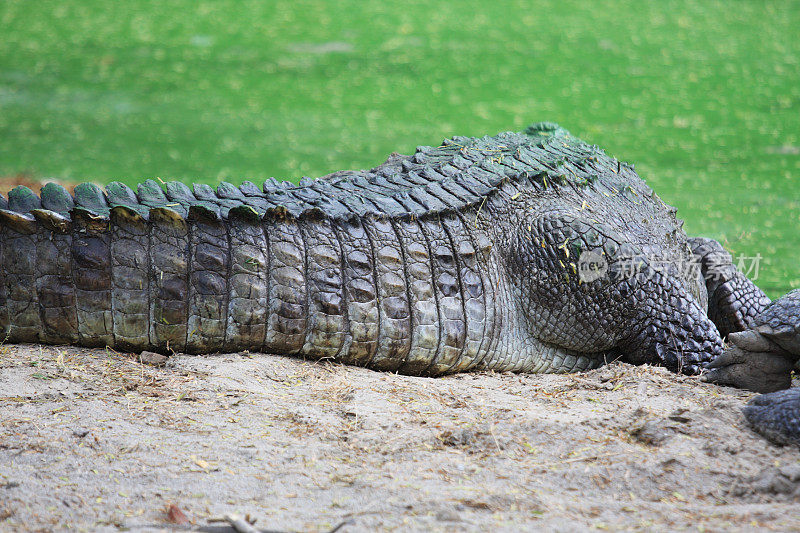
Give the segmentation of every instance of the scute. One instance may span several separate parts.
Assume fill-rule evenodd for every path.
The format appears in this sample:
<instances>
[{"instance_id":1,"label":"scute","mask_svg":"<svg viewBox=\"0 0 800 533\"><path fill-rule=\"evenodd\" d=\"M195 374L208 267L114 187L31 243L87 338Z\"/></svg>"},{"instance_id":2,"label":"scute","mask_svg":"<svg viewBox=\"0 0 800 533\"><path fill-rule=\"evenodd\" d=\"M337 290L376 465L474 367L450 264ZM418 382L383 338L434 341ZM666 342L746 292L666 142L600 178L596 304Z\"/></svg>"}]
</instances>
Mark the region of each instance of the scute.
<instances>
[{"instance_id":1,"label":"scute","mask_svg":"<svg viewBox=\"0 0 800 533\"><path fill-rule=\"evenodd\" d=\"M225 219L229 216L271 218L323 217L341 221L369 215L379 218L408 219L456 211L483 201L507 181L528 181L538 188L558 186L590 186L603 168L618 170L621 164L597 148L582 142L554 123L541 122L530 126L523 132L507 132L481 138L455 137L446 140L438 147L420 146L411 157L393 153L384 164L367 171L341 171L317 179L303 178L298 185L273 179L267 180L261 189L249 181L239 187L223 182L215 190L208 185L196 184L192 189L179 182L158 183L149 179L138 186L136 193L122 183L112 182L105 191L93 184L81 184L75 188L74 198L59 185L49 184L42 189L41 199L26 187L19 187L10 193L8 202L0 198L0 208L24 214L40 207L68 217L75 208L96 217L107 218L112 207L125 206L147 219L150 209L169 208L183 217L194 216ZM9 215L1 218L9 224L24 224L25 220ZM624 182L627 176L619 175L618 179Z\"/></svg>"},{"instance_id":2,"label":"scute","mask_svg":"<svg viewBox=\"0 0 800 533\"><path fill-rule=\"evenodd\" d=\"M41 208L42 206L40 198L30 189L28 187L20 185L16 187L9 192L8 206L10 210L20 213L27 213L34 209Z\"/></svg>"},{"instance_id":3,"label":"scute","mask_svg":"<svg viewBox=\"0 0 800 533\"><path fill-rule=\"evenodd\" d=\"M755 319L754 329L765 337L773 341L792 354L800 356L800 288L769 304L761 315Z\"/></svg>"}]
</instances>

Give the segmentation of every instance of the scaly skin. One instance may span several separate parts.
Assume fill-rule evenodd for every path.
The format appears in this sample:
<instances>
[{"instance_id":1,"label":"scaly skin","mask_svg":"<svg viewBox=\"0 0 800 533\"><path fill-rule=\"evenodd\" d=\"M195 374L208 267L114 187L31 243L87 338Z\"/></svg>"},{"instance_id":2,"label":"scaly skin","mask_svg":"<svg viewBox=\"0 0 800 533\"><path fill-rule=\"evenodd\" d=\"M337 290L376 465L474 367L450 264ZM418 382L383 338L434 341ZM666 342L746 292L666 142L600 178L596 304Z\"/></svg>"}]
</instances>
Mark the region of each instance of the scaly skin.
<instances>
[{"instance_id":1,"label":"scaly skin","mask_svg":"<svg viewBox=\"0 0 800 533\"><path fill-rule=\"evenodd\" d=\"M743 410L747 421L753 429L772 442L782 445L794 445L800 447L800 388L797 387L757 396L747 404Z\"/></svg>"},{"instance_id":2,"label":"scaly skin","mask_svg":"<svg viewBox=\"0 0 800 533\"><path fill-rule=\"evenodd\" d=\"M674 212L627 166L552 124L540 123L523 132L480 138L454 137L439 147L420 147L413 156L394 155L371 171L345 171L295 185L271 180L261 189L248 182L239 188L223 182L218 188L146 181L135 192L116 182L103 191L90 183L77 186L74 197L56 185L45 186L40 197L21 186L0 201L0 302L0 328L10 342L67 343L135 351L206 353L246 350L331 359L378 369L418 375L435 375L477 369L523 372L568 372L597 367L612 358L655 364L692 374L723 352L722 336L748 327L770 301L734 267L715 241L687 238ZM588 260L603 267L602 276L584 270ZM687 268L697 255L701 269Z\"/></svg>"},{"instance_id":3,"label":"scaly skin","mask_svg":"<svg viewBox=\"0 0 800 533\"><path fill-rule=\"evenodd\" d=\"M744 409L746 419L754 429L775 443L800 445L800 388L787 389L791 384L791 371L796 368L800 359L800 290L795 290L772 303L753 319L750 329L729 335L733 346L710 364L705 379L723 385L729 385L765 393L753 399Z\"/></svg>"}]
</instances>

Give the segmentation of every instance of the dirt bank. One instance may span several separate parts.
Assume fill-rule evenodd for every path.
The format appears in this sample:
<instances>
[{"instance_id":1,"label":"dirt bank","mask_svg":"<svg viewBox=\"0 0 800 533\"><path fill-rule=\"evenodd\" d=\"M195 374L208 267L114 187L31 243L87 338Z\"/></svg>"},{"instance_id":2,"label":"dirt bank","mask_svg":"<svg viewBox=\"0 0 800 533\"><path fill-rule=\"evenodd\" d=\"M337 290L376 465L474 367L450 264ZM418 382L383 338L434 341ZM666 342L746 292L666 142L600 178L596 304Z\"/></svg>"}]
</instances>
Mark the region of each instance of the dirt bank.
<instances>
[{"instance_id":1,"label":"dirt bank","mask_svg":"<svg viewBox=\"0 0 800 533\"><path fill-rule=\"evenodd\" d=\"M215 518L230 512L252 517L259 528L294 531L326 531L347 520L340 531L391 530L487 530L680 529L725 531L758 527L785 530L800 529L800 450L772 446L746 428L739 409L751 394L706 384L659 369L618 364L580 375L467 374L435 379L400 376L357 368L264 355L175 356L161 369L109 351L35 346L5 346L0 355L0 530L156 530L170 527L165 509L174 503L198 529L227 531Z\"/></svg>"}]
</instances>

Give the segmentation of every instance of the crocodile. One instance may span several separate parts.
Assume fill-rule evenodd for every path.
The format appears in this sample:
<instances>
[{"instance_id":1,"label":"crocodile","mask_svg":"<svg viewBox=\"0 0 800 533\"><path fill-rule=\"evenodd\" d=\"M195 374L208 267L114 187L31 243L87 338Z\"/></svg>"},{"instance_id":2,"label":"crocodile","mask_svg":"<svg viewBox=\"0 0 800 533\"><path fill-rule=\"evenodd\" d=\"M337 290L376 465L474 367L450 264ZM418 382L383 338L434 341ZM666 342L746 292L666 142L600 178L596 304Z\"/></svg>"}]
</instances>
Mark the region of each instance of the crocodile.
<instances>
[{"instance_id":1,"label":"crocodile","mask_svg":"<svg viewBox=\"0 0 800 533\"><path fill-rule=\"evenodd\" d=\"M716 240L687 237L675 212L626 164L552 123L536 123L524 130L477 138L455 136L436 146L419 146L413 155L394 154L372 170L339 172L293 184L272 179L260 187L246 181L239 187L145 181L135 191L118 181L103 189L89 182L76 186L73 194L50 182L38 194L20 185L0 201L0 331L9 342L67 344L130 351L201 353L253 351L338 361L385 371L431 376L474 370L525 372L572 372L595 368L612 360L663 365L674 371L694 375L725 352L724 336L749 329L770 304L768 297L740 272ZM718 375L736 374L736 363L718 367Z\"/></svg>"},{"instance_id":2,"label":"crocodile","mask_svg":"<svg viewBox=\"0 0 800 533\"><path fill-rule=\"evenodd\" d=\"M728 339L732 344L726 352L706 366L705 379L721 385L729 385L765 393L752 399L743 409L746 421L757 432L776 444L800 446L800 387L790 388L792 369L800 370L798 363L800 352L800 288L771 303L755 318L747 329L729 334Z\"/></svg>"}]
</instances>

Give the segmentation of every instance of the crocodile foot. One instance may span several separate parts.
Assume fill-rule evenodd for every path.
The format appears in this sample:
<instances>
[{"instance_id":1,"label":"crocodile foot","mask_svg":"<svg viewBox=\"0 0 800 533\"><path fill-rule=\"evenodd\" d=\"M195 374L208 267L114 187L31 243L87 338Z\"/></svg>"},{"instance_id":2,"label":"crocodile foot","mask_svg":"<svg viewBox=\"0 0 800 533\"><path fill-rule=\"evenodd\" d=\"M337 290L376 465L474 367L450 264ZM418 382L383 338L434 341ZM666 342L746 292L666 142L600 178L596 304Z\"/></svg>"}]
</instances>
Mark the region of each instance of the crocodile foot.
<instances>
[{"instance_id":1,"label":"crocodile foot","mask_svg":"<svg viewBox=\"0 0 800 533\"><path fill-rule=\"evenodd\" d=\"M758 396L751 400L742 410L749 425L757 432L772 442L782 445L793 445L800 446L800 389L798 387Z\"/></svg>"},{"instance_id":2,"label":"crocodile foot","mask_svg":"<svg viewBox=\"0 0 800 533\"><path fill-rule=\"evenodd\" d=\"M752 346L753 350L737 345L735 337L747 335L752 340L757 334L752 331L730 334L729 339L735 344L705 367L706 371L700 379L720 385L730 386L762 393L767 393L787 389L791 384L791 372L794 365L793 358L781 353L771 350L769 345L765 346Z\"/></svg>"},{"instance_id":3,"label":"crocodile foot","mask_svg":"<svg viewBox=\"0 0 800 533\"><path fill-rule=\"evenodd\" d=\"M733 345L706 366L705 381L766 393L788 388L791 384L791 372L800 357L800 290L795 290L766 307L764 311L753 320L751 329L729 334L728 339Z\"/></svg>"}]
</instances>

